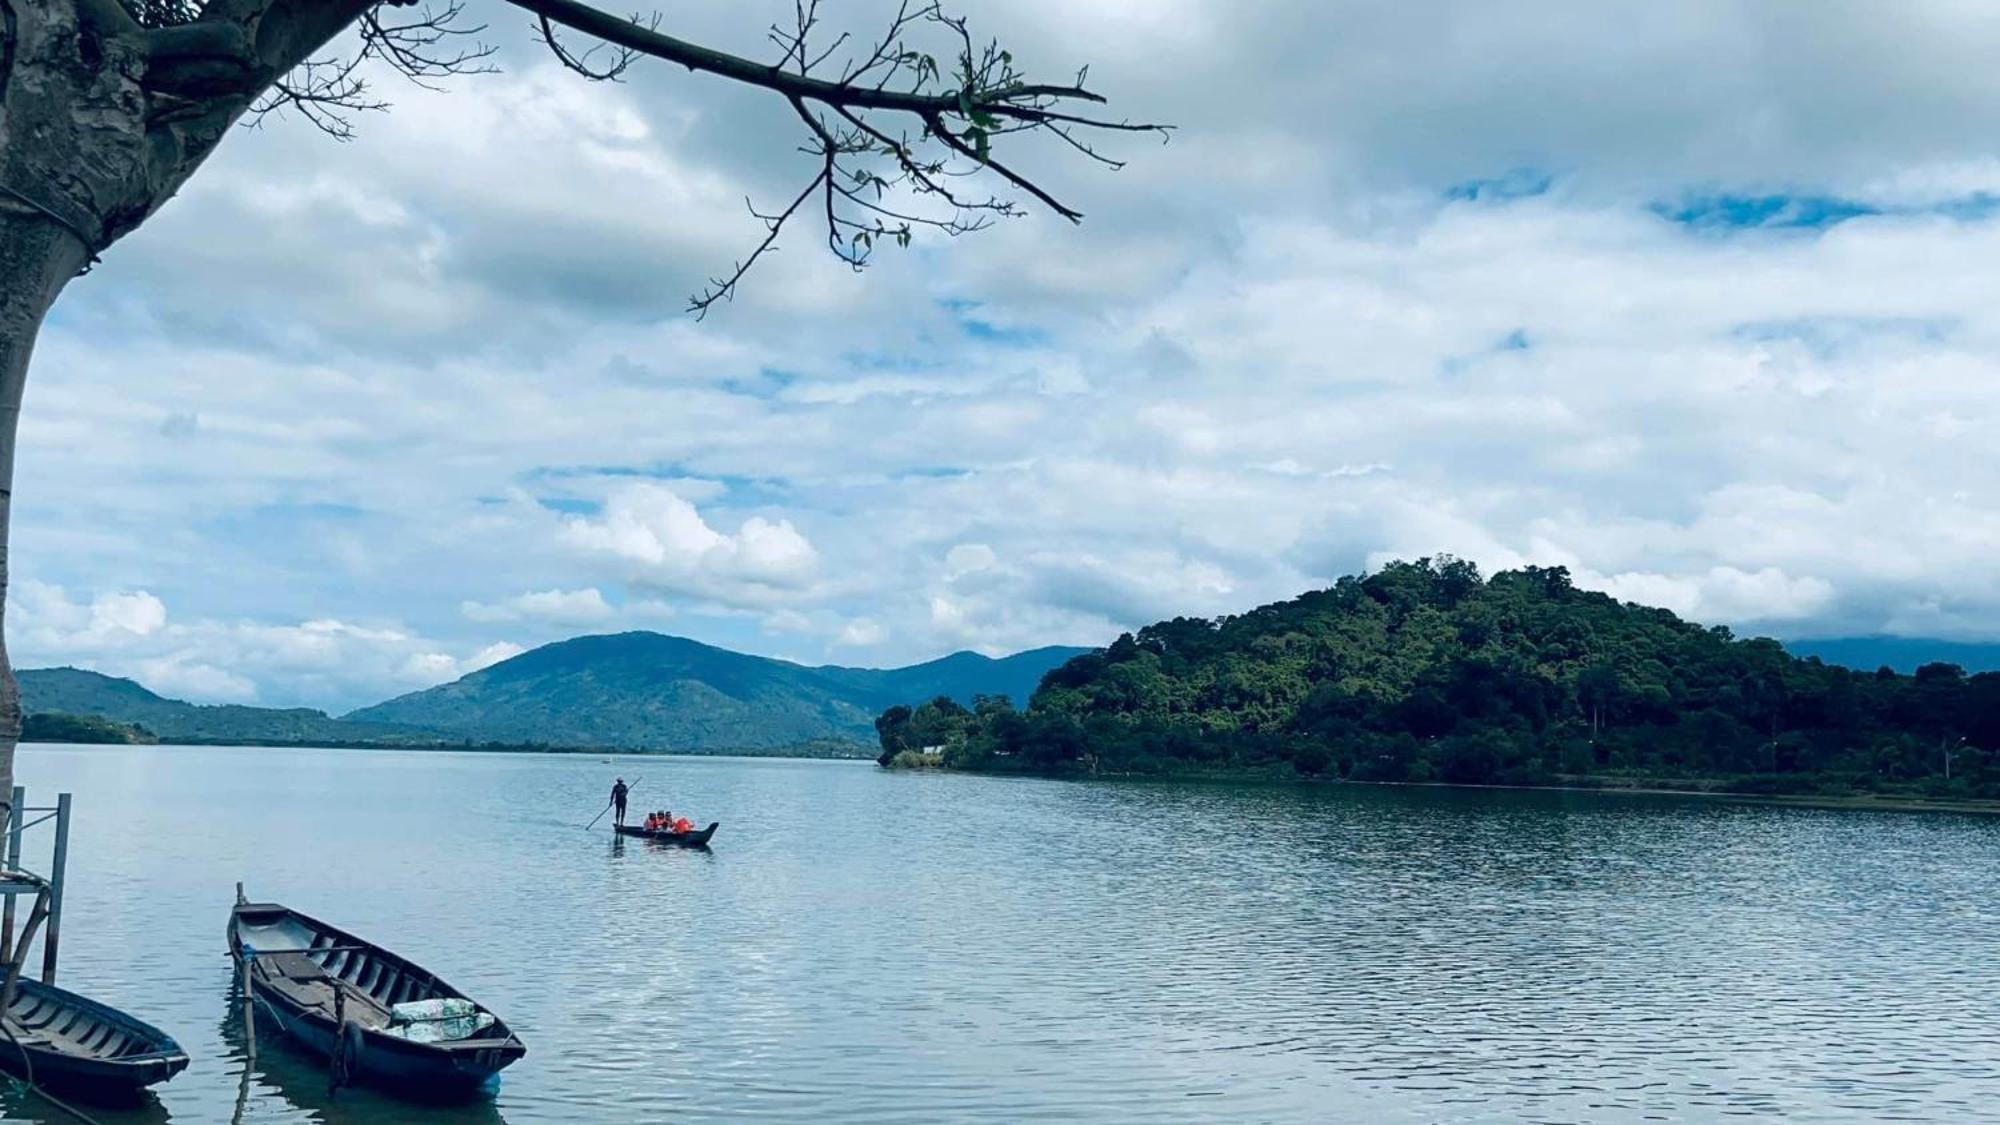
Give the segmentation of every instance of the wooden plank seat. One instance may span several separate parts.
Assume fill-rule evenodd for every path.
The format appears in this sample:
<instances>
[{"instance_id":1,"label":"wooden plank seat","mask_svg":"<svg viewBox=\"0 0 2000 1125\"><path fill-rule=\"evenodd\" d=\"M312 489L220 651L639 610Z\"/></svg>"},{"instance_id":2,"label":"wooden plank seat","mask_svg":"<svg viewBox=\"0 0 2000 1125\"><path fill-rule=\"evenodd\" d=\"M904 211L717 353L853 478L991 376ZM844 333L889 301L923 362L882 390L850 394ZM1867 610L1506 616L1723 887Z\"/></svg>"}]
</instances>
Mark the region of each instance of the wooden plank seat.
<instances>
[{"instance_id":1,"label":"wooden plank seat","mask_svg":"<svg viewBox=\"0 0 2000 1125\"><path fill-rule=\"evenodd\" d=\"M331 1019L336 1009L335 992L337 987L345 992L345 1013L348 1018L374 1028L386 1026L389 1021L387 1009L352 983L328 974L324 965L309 954L294 949L257 954L254 960L258 986L280 993L298 1005L315 1009Z\"/></svg>"}]
</instances>

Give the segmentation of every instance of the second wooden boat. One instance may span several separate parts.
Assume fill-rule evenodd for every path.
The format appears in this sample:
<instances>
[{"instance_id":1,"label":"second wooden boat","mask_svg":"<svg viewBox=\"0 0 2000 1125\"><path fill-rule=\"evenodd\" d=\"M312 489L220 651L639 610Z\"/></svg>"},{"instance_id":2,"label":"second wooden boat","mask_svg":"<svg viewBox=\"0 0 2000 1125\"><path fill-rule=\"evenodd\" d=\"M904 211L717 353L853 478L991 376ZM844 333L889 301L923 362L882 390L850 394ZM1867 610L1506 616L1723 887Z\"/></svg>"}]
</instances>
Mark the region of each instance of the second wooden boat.
<instances>
[{"instance_id":1,"label":"second wooden boat","mask_svg":"<svg viewBox=\"0 0 2000 1125\"><path fill-rule=\"evenodd\" d=\"M267 1019L308 1050L343 1062L356 1080L430 1096L468 1094L525 1054L525 1046L501 1019L426 970L374 944L283 905L246 902L240 892L228 926L229 949L250 992L260 1031Z\"/></svg>"},{"instance_id":2,"label":"second wooden boat","mask_svg":"<svg viewBox=\"0 0 2000 1125\"><path fill-rule=\"evenodd\" d=\"M707 845L719 826L719 822L713 822L704 829L686 832L676 832L668 830L650 830L635 825L614 825L614 831L620 835L641 838L688 847L702 847Z\"/></svg>"},{"instance_id":3,"label":"second wooden boat","mask_svg":"<svg viewBox=\"0 0 2000 1125\"><path fill-rule=\"evenodd\" d=\"M167 1033L112 1007L73 992L25 978L18 980L8 1010L0 1016L0 1069L56 1091L101 1100L122 1100L151 1085L166 1081L188 1066L189 1058Z\"/></svg>"}]
</instances>

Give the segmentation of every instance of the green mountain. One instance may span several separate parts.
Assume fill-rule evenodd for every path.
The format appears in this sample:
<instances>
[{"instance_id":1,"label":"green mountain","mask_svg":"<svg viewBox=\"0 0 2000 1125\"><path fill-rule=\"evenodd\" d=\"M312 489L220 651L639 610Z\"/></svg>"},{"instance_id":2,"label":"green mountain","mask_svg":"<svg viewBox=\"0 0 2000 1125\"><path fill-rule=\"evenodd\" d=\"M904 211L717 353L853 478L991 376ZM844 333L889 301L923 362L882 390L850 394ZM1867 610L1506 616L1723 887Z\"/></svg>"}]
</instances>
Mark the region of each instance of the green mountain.
<instances>
[{"instance_id":1,"label":"green mountain","mask_svg":"<svg viewBox=\"0 0 2000 1125\"><path fill-rule=\"evenodd\" d=\"M317 710L260 708L240 705L199 705L162 697L135 682L73 667L25 670L18 674L24 714L86 716L139 727L165 741L231 744L306 743L400 743L436 741L436 737L402 727L341 721Z\"/></svg>"},{"instance_id":2,"label":"green mountain","mask_svg":"<svg viewBox=\"0 0 2000 1125\"><path fill-rule=\"evenodd\" d=\"M1484 579L1470 563L1443 558L1402 563L1236 617L1161 621L1051 672L1025 712L988 704L971 713L950 703L892 708L877 723L883 762L1058 773L1266 770L1358 780L1536 784L1582 778L1701 779L1743 791L1902 790L2000 798L2000 673L1968 675L1957 665L1933 662L1906 676L1887 669L1862 671L1793 656L1773 639L1747 639L1574 587L1563 568L1525 568Z\"/></svg>"},{"instance_id":3,"label":"green mountain","mask_svg":"<svg viewBox=\"0 0 2000 1125\"><path fill-rule=\"evenodd\" d=\"M871 739L873 715L891 704L946 697L970 704L978 697L1004 695L1025 701L1047 670L1088 649L1047 647L995 660L969 651L897 670L809 666L737 653L677 637L639 632L607 636L588 636L544 646L455 681L334 718L318 710L194 704L163 697L130 680L70 667L22 671L19 676L25 713L50 718L33 730L56 731L84 716L137 727L167 742L262 744L342 744L423 745L487 743L698 751L802 748L815 743L854 747Z\"/></svg>"},{"instance_id":4,"label":"green mountain","mask_svg":"<svg viewBox=\"0 0 2000 1125\"><path fill-rule=\"evenodd\" d=\"M1085 649L1045 648L998 660L964 652L912 667L885 670L807 666L734 652L682 638L643 631L577 638L543 646L446 684L352 712L346 720L425 728L480 740L548 742L552 744L676 750L769 749L819 741L862 743L872 738L874 716L886 706L943 695L970 703L976 695L1008 694L1024 700L1045 672Z\"/></svg>"}]
</instances>

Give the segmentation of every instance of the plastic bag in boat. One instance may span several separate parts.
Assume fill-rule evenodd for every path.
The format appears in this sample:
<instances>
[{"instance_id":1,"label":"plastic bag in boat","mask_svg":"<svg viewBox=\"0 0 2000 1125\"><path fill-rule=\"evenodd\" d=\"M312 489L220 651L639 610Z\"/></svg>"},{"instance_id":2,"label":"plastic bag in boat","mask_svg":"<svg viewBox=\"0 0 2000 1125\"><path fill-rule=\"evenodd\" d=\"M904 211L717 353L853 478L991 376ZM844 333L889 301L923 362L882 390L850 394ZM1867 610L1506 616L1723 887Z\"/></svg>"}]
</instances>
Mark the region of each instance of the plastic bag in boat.
<instances>
[{"instance_id":1,"label":"plastic bag in boat","mask_svg":"<svg viewBox=\"0 0 2000 1125\"><path fill-rule=\"evenodd\" d=\"M417 1043L434 1043L467 1038L496 1023L495 1017L478 1009L472 1001L461 998L441 998L400 1003L390 1007L390 1024L383 1032Z\"/></svg>"}]
</instances>

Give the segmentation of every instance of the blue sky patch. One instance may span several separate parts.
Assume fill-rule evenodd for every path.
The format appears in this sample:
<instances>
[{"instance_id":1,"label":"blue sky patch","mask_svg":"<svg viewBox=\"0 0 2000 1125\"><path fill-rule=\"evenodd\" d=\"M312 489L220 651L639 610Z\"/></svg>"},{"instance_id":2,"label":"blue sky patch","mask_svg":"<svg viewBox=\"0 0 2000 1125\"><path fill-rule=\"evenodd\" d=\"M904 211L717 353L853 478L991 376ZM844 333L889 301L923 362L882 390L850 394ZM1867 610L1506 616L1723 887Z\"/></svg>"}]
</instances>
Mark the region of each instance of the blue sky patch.
<instances>
[{"instance_id":1,"label":"blue sky patch","mask_svg":"<svg viewBox=\"0 0 2000 1125\"><path fill-rule=\"evenodd\" d=\"M1858 217L1880 214L1881 210L1873 205L1831 196L1774 194L1766 195L1717 194L1691 196L1675 203L1657 202L1649 207L1655 214L1680 225L1707 230L1783 229L1823 230Z\"/></svg>"},{"instance_id":2,"label":"blue sky patch","mask_svg":"<svg viewBox=\"0 0 2000 1125\"><path fill-rule=\"evenodd\" d=\"M1525 328L1516 328L1485 350L1465 355L1447 357L1439 364L1441 374L1448 378L1459 376L1483 360L1495 356L1532 350L1533 344Z\"/></svg>"},{"instance_id":3,"label":"blue sky patch","mask_svg":"<svg viewBox=\"0 0 2000 1125\"><path fill-rule=\"evenodd\" d=\"M1816 360L1827 360L1864 344L1891 341L1934 346L1946 342L1955 324L1943 319L1898 317L1834 317L1830 316L1747 322L1736 326L1732 334L1739 339L1754 342L1792 342L1803 346Z\"/></svg>"},{"instance_id":4,"label":"blue sky patch","mask_svg":"<svg viewBox=\"0 0 2000 1125\"><path fill-rule=\"evenodd\" d=\"M981 302L965 299L951 298L938 301L938 306L953 315L960 328L967 337L978 341L1012 347L1031 347L1046 344L1049 338L1044 331L1034 328L1000 326L974 314L983 306Z\"/></svg>"},{"instance_id":5,"label":"blue sky patch","mask_svg":"<svg viewBox=\"0 0 2000 1125\"><path fill-rule=\"evenodd\" d=\"M547 509L570 515L595 515L601 512L602 504L596 501L576 498L554 497L536 497L537 503Z\"/></svg>"},{"instance_id":6,"label":"blue sky patch","mask_svg":"<svg viewBox=\"0 0 2000 1125\"><path fill-rule=\"evenodd\" d=\"M1553 183L1553 175L1531 169L1519 169L1496 177L1467 180L1450 186L1444 192L1446 200L1485 203L1502 203L1547 194Z\"/></svg>"}]
</instances>

